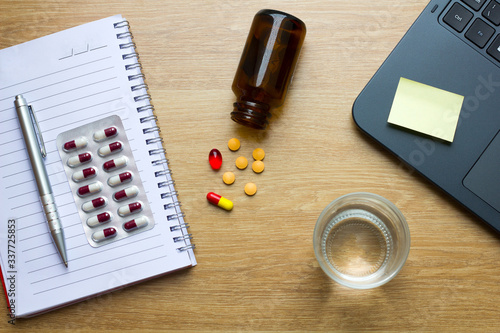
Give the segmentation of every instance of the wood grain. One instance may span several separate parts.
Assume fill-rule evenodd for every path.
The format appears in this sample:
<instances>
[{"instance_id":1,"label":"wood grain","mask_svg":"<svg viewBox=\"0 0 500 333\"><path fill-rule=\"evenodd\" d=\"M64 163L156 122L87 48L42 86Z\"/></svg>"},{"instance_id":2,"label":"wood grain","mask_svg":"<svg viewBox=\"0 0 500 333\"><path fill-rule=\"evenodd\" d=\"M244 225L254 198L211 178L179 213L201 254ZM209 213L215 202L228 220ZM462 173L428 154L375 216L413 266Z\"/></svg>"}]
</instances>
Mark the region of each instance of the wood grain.
<instances>
[{"instance_id":1,"label":"wood grain","mask_svg":"<svg viewBox=\"0 0 500 333\"><path fill-rule=\"evenodd\" d=\"M61 331L187 330L192 331L408 331L500 331L497 312L500 289L500 242L498 237L473 216L360 132L351 118L351 107L357 95L426 5L426 0L290 1L256 1L199 0L183 1L138 0L4 1L0 2L0 49L117 13L123 14L130 22L154 104L184 211L195 241L198 264L195 268L153 280L30 319L18 321L15 328L7 323L7 315L0 323L0 331L19 329ZM412 240L410 255L401 273L387 285L373 290L355 291L333 283L321 271L314 256L312 235L316 219L327 204L342 194L363 190L380 194L396 204L408 219ZM257 11L268 6L296 15L306 23L308 31L293 83L284 106L275 112L268 130L259 133L231 122L229 115L234 98L230 88L252 18ZM239 154L251 159L251 151L258 146L266 151L266 170L258 176L250 170L237 171L233 162ZM222 172L212 172L206 160L211 148L220 148L225 159L222 170L236 172L236 182L231 187L222 183ZM205 196L211 190L233 200L235 207L231 213L208 205ZM243 186L247 181L255 181L259 190L253 198L243 194ZM236 153L230 152L225 145L232 136L240 139L243 147ZM5 300L1 297L0 304L5 309Z\"/></svg>"}]
</instances>

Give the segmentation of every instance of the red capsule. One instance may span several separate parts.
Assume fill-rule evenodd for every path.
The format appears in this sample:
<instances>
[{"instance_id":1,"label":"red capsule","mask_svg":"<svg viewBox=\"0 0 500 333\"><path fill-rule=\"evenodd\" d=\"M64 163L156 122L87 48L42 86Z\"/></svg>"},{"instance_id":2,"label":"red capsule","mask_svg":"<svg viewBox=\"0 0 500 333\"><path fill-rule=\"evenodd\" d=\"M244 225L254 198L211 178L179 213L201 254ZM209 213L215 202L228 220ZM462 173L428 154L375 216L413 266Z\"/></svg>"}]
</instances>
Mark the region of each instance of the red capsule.
<instances>
[{"instance_id":1,"label":"red capsule","mask_svg":"<svg viewBox=\"0 0 500 333\"><path fill-rule=\"evenodd\" d=\"M109 213L107 212L102 213L97 215L98 222L103 223L109 221L111 217Z\"/></svg>"},{"instance_id":2,"label":"red capsule","mask_svg":"<svg viewBox=\"0 0 500 333\"><path fill-rule=\"evenodd\" d=\"M116 135L117 131L118 130L114 127L109 128L104 130L106 136L109 137L115 135Z\"/></svg>"},{"instance_id":3,"label":"red capsule","mask_svg":"<svg viewBox=\"0 0 500 333\"><path fill-rule=\"evenodd\" d=\"M107 228L103 230L104 235L106 238L110 236L115 234L116 233L116 229L112 228Z\"/></svg>"},{"instance_id":4,"label":"red capsule","mask_svg":"<svg viewBox=\"0 0 500 333\"><path fill-rule=\"evenodd\" d=\"M123 224L123 227L126 231L130 231L139 228L145 227L148 223L148 221L146 217L143 216L138 218L127 222Z\"/></svg>"},{"instance_id":5,"label":"red capsule","mask_svg":"<svg viewBox=\"0 0 500 333\"><path fill-rule=\"evenodd\" d=\"M96 177L96 170L92 167L90 167L74 173L72 177L75 182L79 182L85 179L94 177L95 175Z\"/></svg>"},{"instance_id":6,"label":"red capsule","mask_svg":"<svg viewBox=\"0 0 500 333\"><path fill-rule=\"evenodd\" d=\"M136 186L132 186L122 190L115 193L114 194L113 196L116 201L119 201L134 197L138 195L139 191L137 187Z\"/></svg>"},{"instance_id":7,"label":"red capsule","mask_svg":"<svg viewBox=\"0 0 500 333\"><path fill-rule=\"evenodd\" d=\"M66 151L70 151L76 149L82 148L86 146L87 146L87 139L84 137L80 137L76 139L71 141L66 142L63 146L63 149Z\"/></svg>"},{"instance_id":8,"label":"red capsule","mask_svg":"<svg viewBox=\"0 0 500 333\"><path fill-rule=\"evenodd\" d=\"M108 161L103 164L103 167L105 171L109 171L123 167L127 165L127 158L124 156L122 156L115 159L111 160Z\"/></svg>"},{"instance_id":9,"label":"red capsule","mask_svg":"<svg viewBox=\"0 0 500 333\"><path fill-rule=\"evenodd\" d=\"M106 205L106 199L102 197L101 197L94 199L83 204L82 207L83 211L88 212L90 212Z\"/></svg>"},{"instance_id":10,"label":"red capsule","mask_svg":"<svg viewBox=\"0 0 500 333\"><path fill-rule=\"evenodd\" d=\"M98 154L103 157L111 154L114 153L118 152L122 150L122 146L121 142L118 142L118 141L102 147L98 150Z\"/></svg>"},{"instance_id":11,"label":"red capsule","mask_svg":"<svg viewBox=\"0 0 500 333\"><path fill-rule=\"evenodd\" d=\"M100 224L106 223L110 221L111 219L111 214L107 212L105 212L91 217L87 220L87 224L91 227L94 227Z\"/></svg>"},{"instance_id":12,"label":"red capsule","mask_svg":"<svg viewBox=\"0 0 500 333\"><path fill-rule=\"evenodd\" d=\"M113 136L117 135L117 130L115 127L111 127L103 130L100 130L94 133L94 140L99 142L107 138L113 137Z\"/></svg>"},{"instance_id":13,"label":"red capsule","mask_svg":"<svg viewBox=\"0 0 500 333\"><path fill-rule=\"evenodd\" d=\"M81 163L83 163L91 160L91 154L89 153L85 153L78 155L78 158Z\"/></svg>"},{"instance_id":14,"label":"red capsule","mask_svg":"<svg viewBox=\"0 0 500 333\"><path fill-rule=\"evenodd\" d=\"M95 175L96 173L95 169L91 167L89 168L83 169L82 172L83 178L87 178Z\"/></svg>"},{"instance_id":15,"label":"red capsule","mask_svg":"<svg viewBox=\"0 0 500 333\"><path fill-rule=\"evenodd\" d=\"M70 157L67 162L67 164L71 167L75 167L80 165L81 164L91 161L92 157L93 156L89 153L83 153L76 156Z\"/></svg>"},{"instance_id":16,"label":"red capsule","mask_svg":"<svg viewBox=\"0 0 500 333\"><path fill-rule=\"evenodd\" d=\"M93 241L99 242L111 237L113 237L115 236L117 232L115 228L111 227L109 228L103 229L102 231L98 231L93 234L92 237L95 240Z\"/></svg>"},{"instance_id":17,"label":"red capsule","mask_svg":"<svg viewBox=\"0 0 500 333\"><path fill-rule=\"evenodd\" d=\"M135 202L128 205L123 206L119 208L118 213L121 216L125 216L129 215L133 213L136 213L142 210L142 206L140 202Z\"/></svg>"},{"instance_id":18,"label":"red capsule","mask_svg":"<svg viewBox=\"0 0 500 333\"><path fill-rule=\"evenodd\" d=\"M113 176L108 179L108 184L113 187L130 181L132 180L132 174L129 172L125 172L118 175Z\"/></svg>"},{"instance_id":19,"label":"red capsule","mask_svg":"<svg viewBox=\"0 0 500 333\"><path fill-rule=\"evenodd\" d=\"M101 191L102 189L102 185L100 182L96 182L91 184L80 187L77 192L79 196L87 196Z\"/></svg>"},{"instance_id":20,"label":"red capsule","mask_svg":"<svg viewBox=\"0 0 500 333\"><path fill-rule=\"evenodd\" d=\"M75 140L71 140L73 141L66 142L63 147L63 149L67 151L72 150L77 148Z\"/></svg>"},{"instance_id":21,"label":"red capsule","mask_svg":"<svg viewBox=\"0 0 500 333\"><path fill-rule=\"evenodd\" d=\"M214 149L211 150L209 154L209 162L213 170L219 170L222 164L222 156L219 150L214 148Z\"/></svg>"}]
</instances>

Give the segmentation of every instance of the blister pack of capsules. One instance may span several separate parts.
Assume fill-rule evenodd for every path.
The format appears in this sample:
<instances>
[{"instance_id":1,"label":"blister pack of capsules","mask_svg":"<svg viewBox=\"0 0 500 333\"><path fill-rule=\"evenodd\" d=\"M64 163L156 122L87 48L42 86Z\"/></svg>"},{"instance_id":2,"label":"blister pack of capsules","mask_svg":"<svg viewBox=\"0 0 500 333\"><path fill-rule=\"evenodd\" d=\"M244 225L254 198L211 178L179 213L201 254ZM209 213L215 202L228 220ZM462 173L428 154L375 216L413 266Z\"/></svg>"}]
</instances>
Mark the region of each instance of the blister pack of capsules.
<instances>
[{"instance_id":1,"label":"blister pack of capsules","mask_svg":"<svg viewBox=\"0 0 500 333\"><path fill-rule=\"evenodd\" d=\"M94 247L98 247L150 229L154 227L154 222L152 213L120 116L111 116L65 132L58 135L57 140L57 145L86 236L90 245Z\"/></svg>"}]
</instances>

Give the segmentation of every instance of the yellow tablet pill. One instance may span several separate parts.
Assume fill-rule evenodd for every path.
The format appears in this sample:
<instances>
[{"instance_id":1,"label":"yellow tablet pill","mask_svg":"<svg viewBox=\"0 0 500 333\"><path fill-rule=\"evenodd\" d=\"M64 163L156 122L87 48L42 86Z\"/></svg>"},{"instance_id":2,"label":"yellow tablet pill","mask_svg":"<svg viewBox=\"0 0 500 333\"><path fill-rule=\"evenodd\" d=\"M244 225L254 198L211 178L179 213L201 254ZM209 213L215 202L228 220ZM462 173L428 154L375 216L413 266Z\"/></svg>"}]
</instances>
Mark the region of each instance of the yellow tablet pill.
<instances>
[{"instance_id":1,"label":"yellow tablet pill","mask_svg":"<svg viewBox=\"0 0 500 333\"><path fill-rule=\"evenodd\" d=\"M234 138L233 138L228 141L228 148L232 151L237 151L240 147L240 141L238 139Z\"/></svg>"},{"instance_id":2,"label":"yellow tablet pill","mask_svg":"<svg viewBox=\"0 0 500 333\"><path fill-rule=\"evenodd\" d=\"M248 162L246 158L242 156L241 156L237 158L235 162L237 168L241 170L245 169L248 165Z\"/></svg>"},{"instance_id":3,"label":"yellow tablet pill","mask_svg":"<svg viewBox=\"0 0 500 333\"><path fill-rule=\"evenodd\" d=\"M245 193L250 196L252 196L256 193L257 189L256 185L253 183L247 183L244 188Z\"/></svg>"},{"instance_id":4,"label":"yellow tablet pill","mask_svg":"<svg viewBox=\"0 0 500 333\"><path fill-rule=\"evenodd\" d=\"M259 160L255 161L254 161L252 165L252 170L256 173L260 173L264 171L265 166L263 162Z\"/></svg>"},{"instance_id":5,"label":"yellow tablet pill","mask_svg":"<svg viewBox=\"0 0 500 333\"><path fill-rule=\"evenodd\" d=\"M265 156L265 152L264 150L260 148L257 148L253 151L252 155L255 160L259 161L263 160Z\"/></svg>"},{"instance_id":6,"label":"yellow tablet pill","mask_svg":"<svg viewBox=\"0 0 500 333\"><path fill-rule=\"evenodd\" d=\"M229 185L233 184L235 180L235 176L233 172L225 172L223 175L223 182L228 185Z\"/></svg>"}]
</instances>

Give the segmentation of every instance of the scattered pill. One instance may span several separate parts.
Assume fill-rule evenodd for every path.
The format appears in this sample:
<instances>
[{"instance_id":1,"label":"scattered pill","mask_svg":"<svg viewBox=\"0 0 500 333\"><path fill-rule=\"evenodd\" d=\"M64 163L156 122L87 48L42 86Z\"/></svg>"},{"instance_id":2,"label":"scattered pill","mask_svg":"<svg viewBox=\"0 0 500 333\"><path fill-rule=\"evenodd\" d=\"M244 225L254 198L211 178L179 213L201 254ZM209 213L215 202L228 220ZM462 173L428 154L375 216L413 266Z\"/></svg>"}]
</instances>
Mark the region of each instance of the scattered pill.
<instances>
[{"instance_id":1,"label":"scattered pill","mask_svg":"<svg viewBox=\"0 0 500 333\"><path fill-rule=\"evenodd\" d=\"M255 184L250 182L245 185L244 190L247 195L252 196L256 193L257 189L256 185Z\"/></svg>"},{"instance_id":2,"label":"scattered pill","mask_svg":"<svg viewBox=\"0 0 500 333\"><path fill-rule=\"evenodd\" d=\"M209 162L213 170L219 170L222 164L222 155L219 150L214 148L214 149L211 150L209 154Z\"/></svg>"},{"instance_id":3,"label":"scattered pill","mask_svg":"<svg viewBox=\"0 0 500 333\"><path fill-rule=\"evenodd\" d=\"M263 172L265 167L264 163L260 160L259 160L252 162L252 169L255 173L259 173Z\"/></svg>"},{"instance_id":4,"label":"scattered pill","mask_svg":"<svg viewBox=\"0 0 500 333\"><path fill-rule=\"evenodd\" d=\"M242 156L241 156L237 158L235 162L237 168L241 170L245 169L248 165L248 162L246 158Z\"/></svg>"},{"instance_id":5,"label":"scattered pill","mask_svg":"<svg viewBox=\"0 0 500 333\"><path fill-rule=\"evenodd\" d=\"M87 202L85 202L82 206L82 210L86 212L90 212L97 209L105 206L106 204L107 203L105 198L101 197L100 197Z\"/></svg>"},{"instance_id":6,"label":"scattered pill","mask_svg":"<svg viewBox=\"0 0 500 333\"><path fill-rule=\"evenodd\" d=\"M138 195L139 191L137 187L136 186L132 186L114 193L113 198L117 201L121 201L127 199L132 198Z\"/></svg>"},{"instance_id":7,"label":"scattered pill","mask_svg":"<svg viewBox=\"0 0 500 333\"><path fill-rule=\"evenodd\" d=\"M117 233L116 229L112 227L104 229L101 231L96 231L92 236L92 237L95 242L99 242L109 238L115 237Z\"/></svg>"},{"instance_id":8,"label":"scattered pill","mask_svg":"<svg viewBox=\"0 0 500 333\"><path fill-rule=\"evenodd\" d=\"M74 173L72 177L75 182L79 182L86 179L89 179L96 176L96 170L92 167L90 167Z\"/></svg>"},{"instance_id":9,"label":"scattered pill","mask_svg":"<svg viewBox=\"0 0 500 333\"><path fill-rule=\"evenodd\" d=\"M142 216L138 218L127 222L123 224L123 228L127 231L130 231L147 226L148 224L148 219L144 216Z\"/></svg>"},{"instance_id":10,"label":"scattered pill","mask_svg":"<svg viewBox=\"0 0 500 333\"><path fill-rule=\"evenodd\" d=\"M87 146L88 142L86 138L84 137L80 137L76 139L68 142L67 142L63 145L63 149L66 151L71 151L73 150L82 148Z\"/></svg>"},{"instance_id":11,"label":"scattered pill","mask_svg":"<svg viewBox=\"0 0 500 333\"><path fill-rule=\"evenodd\" d=\"M82 197L97 193L101 191L102 189L102 184L99 182L95 182L81 187L77 190L77 194Z\"/></svg>"},{"instance_id":12,"label":"scattered pill","mask_svg":"<svg viewBox=\"0 0 500 333\"><path fill-rule=\"evenodd\" d=\"M113 176L108 179L108 184L113 187L121 184L126 183L132 180L132 174L129 172L124 172L117 175Z\"/></svg>"},{"instance_id":13,"label":"scattered pill","mask_svg":"<svg viewBox=\"0 0 500 333\"><path fill-rule=\"evenodd\" d=\"M113 170L116 169L123 167L127 165L127 158L124 156L122 156L115 159L111 160L108 161L103 164L103 169L108 172Z\"/></svg>"},{"instance_id":14,"label":"scattered pill","mask_svg":"<svg viewBox=\"0 0 500 333\"><path fill-rule=\"evenodd\" d=\"M240 146L240 141L238 140L239 139L233 138L228 141L228 147L231 151L235 151L239 150Z\"/></svg>"},{"instance_id":15,"label":"scattered pill","mask_svg":"<svg viewBox=\"0 0 500 333\"><path fill-rule=\"evenodd\" d=\"M231 201L212 192L207 193L207 200L211 203L228 211L232 210L233 208L233 204Z\"/></svg>"},{"instance_id":16,"label":"scattered pill","mask_svg":"<svg viewBox=\"0 0 500 333\"><path fill-rule=\"evenodd\" d=\"M265 156L265 152L264 150L260 148L257 148L253 151L252 155L255 160L259 161L263 160Z\"/></svg>"},{"instance_id":17,"label":"scattered pill","mask_svg":"<svg viewBox=\"0 0 500 333\"><path fill-rule=\"evenodd\" d=\"M112 216L110 213L106 212L93 216L87 219L87 225L90 227L94 227L98 225L106 223L112 220Z\"/></svg>"},{"instance_id":18,"label":"scattered pill","mask_svg":"<svg viewBox=\"0 0 500 333\"><path fill-rule=\"evenodd\" d=\"M118 210L118 214L121 216L125 216L130 215L130 214L139 212L142 210L142 206L140 202L136 202L120 207Z\"/></svg>"},{"instance_id":19,"label":"scattered pill","mask_svg":"<svg viewBox=\"0 0 500 333\"><path fill-rule=\"evenodd\" d=\"M223 175L223 182L228 185L229 185L233 184L235 180L235 176L233 172L225 172Z\"/></svg>"},{"instance_id":20,"label":"scattered pill","mask_svg":"<svg viewBox=\"0 0 500 333\"><path fill-rule=\"evenodd\" d=\"M83 153L76 156L70 157L67 162L68 166L72 167L73 168L78 166L84 163L90 162L92 159L92 155L89 153Z\"/></svg>"},{"instance_id":21,"label":"scattered pill","mask_svg":"<svg viewBox=\"0 0 500 333\"><path fill-rule=\"evenodd\" d=\"M106 156L107 156L113 153L116 153L122 150L122 146L121 142L117 142L119 141L111 143L110 144L102 147L98 150L98 154L103 157Z\"/></svg>"},{"instance_id":22,"label":"scattered pill","mask_svg":"<svg viewBox=\"0 0 500 333\"><path fill-rule=\"evenodd\" d=\"M110 127L96 132L95 132L93 136L95 141L100 142L98 141L102 141L105 139L110 138L117 135L118 131L117 131L116 127Z\"/></svg>"}]
</instances>

